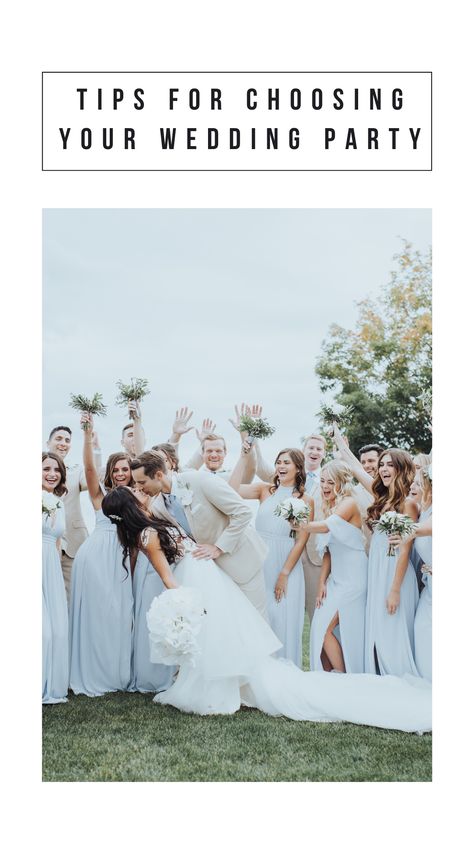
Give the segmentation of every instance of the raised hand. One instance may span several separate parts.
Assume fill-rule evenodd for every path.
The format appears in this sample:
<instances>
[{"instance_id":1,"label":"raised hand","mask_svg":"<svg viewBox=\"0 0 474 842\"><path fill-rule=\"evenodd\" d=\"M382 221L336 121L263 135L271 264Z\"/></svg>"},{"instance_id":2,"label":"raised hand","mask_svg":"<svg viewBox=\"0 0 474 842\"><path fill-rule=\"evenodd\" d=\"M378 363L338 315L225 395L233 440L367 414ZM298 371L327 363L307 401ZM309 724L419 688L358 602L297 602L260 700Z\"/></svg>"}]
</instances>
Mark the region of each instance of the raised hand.
<instances>
[{"instance_id":1,"label":"raised hand","mask_svg":"<svg viewBox=\"0 0 474 842\"><path fill-rule=\"evenodd\" d=\"M200 431L195 427L196 434L200 442L202 442L206 436L213 433L217 425L209 418L205 418L202 423L201 429Z\"/></svg>"},{"instance_id":2,"label":"raised hand","mask_svg":"<svg viewBox=\"0 0 474 842\"><path fill-rule=\"evenodd\" d=\"M234 405L235 415L235 419L230 418L229 421L238 432L240 432L240 427L242 416L251 414L251 410L249 405L242 403L239 411L238 405Z\"/></svg>"},{"instance_id":3,"label":"raised hand","mask_svg":"<svg viewBox=\"0 0 474 842\"><path fill-rule=\"evenodd\" d=\"M130 418L134 420L141 418L141 410L139 401L129 400L127 405Z\"/></svg>"},{"instance_id":4,"label":"raised hand","mask_svg":"<svg viewBox=\"0 0 474 842\"><path fill-rule=\"evenodd\" d=\"M263 410L263 406L254 404L250 409L249 415L254 419L261 418Z\"/></svg>"},{"instance_id":5,"label":"raised hand","mask_svg":"<svg viewBox=\"0 0 474 842\"><path fill-rule=\"evenodd\" d=\"M81 412L80 419L80 425L82 430L86 432L87 431L93 434L93 415L88 412Z\"/></svg>"},{"instance_id":6,"label":"raised hand","mask_svg":"<svg viewBox=\"0 0 474 842\"><path fill-rule=\"evenodd\" d=\"M176 411L175 418L172 429L173 434L177 436L178 438L182 435L193 429L193 425L190 425L189 422L193 414L193 411L188 411L188 407L183 407Z\"/></svg>"}]
</instances>

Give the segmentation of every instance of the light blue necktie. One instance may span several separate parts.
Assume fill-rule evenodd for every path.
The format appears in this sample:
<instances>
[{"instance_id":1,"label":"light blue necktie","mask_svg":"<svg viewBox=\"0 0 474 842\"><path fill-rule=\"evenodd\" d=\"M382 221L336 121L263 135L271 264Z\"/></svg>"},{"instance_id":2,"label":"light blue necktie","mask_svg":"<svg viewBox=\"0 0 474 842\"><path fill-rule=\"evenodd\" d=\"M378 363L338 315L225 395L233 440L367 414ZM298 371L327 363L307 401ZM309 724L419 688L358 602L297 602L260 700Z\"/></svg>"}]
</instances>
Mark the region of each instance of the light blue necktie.
<instances>
[{"instance_id":1,"label":"light blue necktie","mask_svg":"<svg viewBox=\"0 0 474 842\"><path fill-rule=\"evenodd\" d=\"M182 527L189 537L192 537L192 533L190 527L185 511L181 503L174 494L163 494L164 503L166 508L169 513L179 524Z\"/></svg>"}]
</instances>

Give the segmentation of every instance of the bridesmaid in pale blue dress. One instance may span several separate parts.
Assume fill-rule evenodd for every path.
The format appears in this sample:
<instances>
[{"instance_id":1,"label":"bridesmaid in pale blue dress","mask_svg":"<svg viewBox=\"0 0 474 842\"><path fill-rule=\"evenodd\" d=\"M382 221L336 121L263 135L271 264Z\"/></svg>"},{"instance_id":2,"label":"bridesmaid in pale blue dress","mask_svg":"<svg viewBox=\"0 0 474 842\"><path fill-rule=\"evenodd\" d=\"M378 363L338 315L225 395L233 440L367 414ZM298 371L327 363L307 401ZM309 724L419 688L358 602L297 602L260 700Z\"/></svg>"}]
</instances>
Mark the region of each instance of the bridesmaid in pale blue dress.
<instances>
[{"instance_id":1,"label":"bridesmaid in pale blue dress","mask_svg":"<svg viewBox=\"0 0 474 842\"><path fill-rule=\"evenodd\" d=\"M415 475L413 460L407 452L396 448L386 449L379 457L378 474L374 479L367 474L350 451L338 428L334 424L334 437L340 456L356 477L373 496L374 502L367 510L367 523L373 534L369 551L365 646L365 672L400 676L407 674L418 676L414 655L414 621L419 595L415 571L410 561L410 554L413 538L405 539L393 556L388 555L389 543L388 536L377 529L376 523L384 512L395 511L408 516L416 523L418 516L418 506L410 495L410 488Z\"/></svg>"},{"instance_id":2,"label":"bridesmaid in pale blue dress","mask_svg":"<svg viewBox=\"0 0 474 842\"><path fill-rule=\"evenodd\" d=\"M133 583L134 609L132 676L129 691L157 693L170 687L176 667L150 662L150 646L146 615L154 598L159 596L166 588L177 586L173 578L164 573L161 561L164 552L169 564L173 564L179 553L178 539L180 539L179 532L169 528L169 522L157 517L147 510L145 501L148 496L140 492L116 488L103 498L102 509L105 515L115 518L118 536L125 550L126 557L131 567ZM122 525L122 519L113 514L118 504L125 509L127 518L127 532ZM129 547L140 547L132 551Z\"/></svg>"},{"instance_id":3,"label":"bridesmaid in pale blue dress","mask_svg":"<svg viewBox=\"0 0 474 842\"><path fill-rule=\"evenodd\" d=\"M423 587L415 616L414 633L414 645L416 665L421 676L431 682L432 678L432 535L431 531L432 513L432 491L431 466L429 465L418 472L419 480L422 490L421 514L419 519L416 537L414 542L417 553L423 562L422 575Z\"/></svg>"},{"instance_id":4,"label":"bridesmaid in pale blue dress","mask_svg":"<svg viewBox=\"0 0 474 842\"><path fill-rule=\"evenodd\" d=\"M300 533L296 539L290 537L291 525L284 519L274 514L276 506L291 497L302 499L309 507L311 520L314 513L314 503L311 497L305 493L305 480L304 455L300 450L290 449L281 450L275 461L275 475L272 483L260 482L250 484L240 484L249 459L250 447L245 441L242 454L228 482L245 499L258 499L260 504L255 523L255 528L268 546L268 553L264 563L264 572L267 600L266 604L269 621L274 632L283 645L277 656L291 660L300 668L302 663L302 637L304 621L305 589L301 555L308 538L308 533Z\"/></svg>"},{"instance_id":5,"label":"bridesmaid in pale blue dress","mask_svg":"<svg viewBox=\"0 0 474 842\"><path fill-rule=\"evenodd\" d=\"M96 527L77 552L73 566L70 607L70 685L74 693L97 696L110 692L127 690L131 681L133 609L132 579L128 562L124 564L122 549L117 537L117 527L102 513L101 504L106 492L114 487L127 486L131 483L130 457L125 453L114 453L108 459L103 486L99 481L93 454L93 417L84 414L80 420L84 430L83 454L85 474L91 501L95 511Z\"/></svg>"},{"instance_id":6,"label":"bridesmaid in pale blue dress","mask_svg":"<svg viewBox=\"0 0 474 842\"><path fill-rule=\"evenodd\" d=\"M51 704L67 702L69 665L68 660L68 612L66 595L60 560L60 540L65 530L65 521L64 508L59 499L67 492L66 485L66 469L61 458L51 453L42 453L42 490L53 494L59 503L59 508L55 509L52 514L43 513L42 541L42 704Z\"/></svg>"},{"instance_id":7,"label":"bridesmaid in pale blue dress","mask_svg":"<svg viewBox=\"0 0 474 842\"><path fill-rule=\"evenodd\" d=\"M324 466L321 473L321 490L325 520L311 523L301 527L301 531L318 534L318 551L323 560L316 600L316 608L311 625L310 644L310 661L312 670L329 670L358 673L364 672L365 615L367 589L367 558L360 511L352 489L352 474L342 462L334 460Z\"/></svg>"}]
</instances>

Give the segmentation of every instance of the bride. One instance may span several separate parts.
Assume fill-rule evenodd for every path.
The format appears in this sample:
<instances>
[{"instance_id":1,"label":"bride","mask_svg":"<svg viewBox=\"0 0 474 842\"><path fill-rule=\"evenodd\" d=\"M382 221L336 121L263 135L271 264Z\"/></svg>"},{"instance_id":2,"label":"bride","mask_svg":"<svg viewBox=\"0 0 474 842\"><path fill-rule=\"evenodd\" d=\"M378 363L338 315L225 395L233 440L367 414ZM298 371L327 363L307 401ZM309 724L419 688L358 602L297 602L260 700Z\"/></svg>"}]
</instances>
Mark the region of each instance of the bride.
<instances>
[{"instance_id":1,"label":"bride","mask_svg":"<svg viewBox=\"0 0 474 842\"><path fill-rule=\"evenodd\" d=\"M167 588L194 587L201 592L206 611L199 638L201 651L194 663L181 666L174 685L154 697L155 703L172 705L182 711L201 714L230 714L236 712L242 704L257 708L270 715L282 715L295 720L326 721L344 721L406 731L431 731L431 684L413 676L403 677L302 671L292 663L277 657L281 644L271 629L229 576L211 560L196 559L188 552L175 528L169 529L171 540L161 544L158 534L163 535L164 521L148 513L127 487L112 490L102 501L103 512L117 524L117 533L125 557L133 559L140 550L145 553Z\"/></svg>"}]
</instances>

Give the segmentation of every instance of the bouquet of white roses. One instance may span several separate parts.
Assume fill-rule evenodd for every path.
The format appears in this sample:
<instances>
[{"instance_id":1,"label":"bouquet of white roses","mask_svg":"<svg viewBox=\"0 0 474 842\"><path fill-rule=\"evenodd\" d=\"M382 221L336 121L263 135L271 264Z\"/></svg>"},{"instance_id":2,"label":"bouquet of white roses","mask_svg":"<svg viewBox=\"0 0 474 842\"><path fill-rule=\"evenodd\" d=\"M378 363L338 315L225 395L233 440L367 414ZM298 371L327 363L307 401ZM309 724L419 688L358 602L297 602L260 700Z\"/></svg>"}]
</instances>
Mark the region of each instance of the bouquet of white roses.
<instances>
[{"instance_id":1,"label":"bouquet of white roses","mask_svg":"<svg viewBox=\"0 0 474 842\"><path fill-rule=\"evenodd\" d=\"M310 513L309 507L301 498L290 497L277 505L274 511L274 514L287 520L292 525L301 523L308 520ZM290 529L290 538L295 538L297 533L296 533L295 529Z\"/></svg>"},{"instance_id":2,"label":"bouquet of white roses","mask_svg":"<svg viewBox=\"0 0 474 842\"><path fill-rule=\"evenodd\" d=\"M396 534L405 537L412 535L416 529L416 524L410 517L399 513L395 511L390 511L383 513L379 520L374 522L378 530L388 535ZM395 556L395 547L389 543L388 556Z\"/></svg>"},{"instance_id":3,"label":"bouquet of white roses","mask_svg":"<svg viewBox=\"0 0 474 842\"><path fill-rule=\"evenodd\" d=\"M197 640L202 624L203 618L206 613L200 592L194 588L182 586L176 589L165 590L159 597L154 598L146 616L150 643L150 660L154 663L162 663L172 665L180 665L188 663L194 666L196 655L200 654L201 649Z\"/></svg>"},{"instance_id":4,"label":"bouquet of white roses","mask_svg":"<svg viewBox=\"0 0 474 842\"><path fill-rule=\"evenodd\" d=\"M151 393L148 387L148 380L144 378L131 378L131 384L125 384L120 380L116 383L119 393L116 399L116 404L120 406L127 406L129 401L139 402L147 395ZM130 410L129 417L133 419L133 414Z\"/></svg>"},{"instance_id":5,"label":"bouquet of white roses","mask_svg":"<svg viewBox=\"0 0 474 842\"><path fill-rule=\"evenodd\" d=\"M270 437L275 432L275 428L271 427L266 418L253 418L248 415L242 415L240 420L239 431L248 433L247 440L251 445L256 438L263 439Z\"/></svg>"},{"instance_id":6,"label":"bouquet of white roses","mask_svg":"<svg viewBox=\"0 0 474 842\"><path fill-rule=\"evenodd\" d=\"M94 393L93 397L90 399L80 394L78 395L71 394L71 399L69 405L72 408L83 413L88 413L92 415L106 417L106 407L102 401L102 393ZM90 427L90 423L86 422L81 425L84 430L88 430Z\"/></svg>"},{"instance_id":7,"label":"bouquet of white roses","mask_svg":"<svg viewBox=\"0 0 474 842\"><path fill-rule=\"evenodd\" d=\"M43 489L42 496L42 514L46 514L47 516L51 516L62 506L60 498L55 495L51 492L45 491Z\"/></svg>"}]
</instances>

